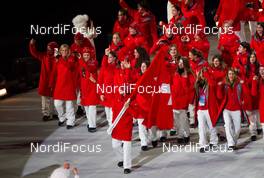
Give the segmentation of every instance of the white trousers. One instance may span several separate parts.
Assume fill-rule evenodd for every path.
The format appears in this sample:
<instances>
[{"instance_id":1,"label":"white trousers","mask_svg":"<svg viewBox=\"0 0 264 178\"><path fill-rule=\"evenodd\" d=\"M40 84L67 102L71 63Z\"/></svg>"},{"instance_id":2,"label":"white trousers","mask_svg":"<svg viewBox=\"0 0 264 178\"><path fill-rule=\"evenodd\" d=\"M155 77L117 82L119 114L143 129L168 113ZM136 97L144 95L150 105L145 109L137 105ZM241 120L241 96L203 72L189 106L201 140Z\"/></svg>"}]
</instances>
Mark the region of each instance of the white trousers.
<instances>
[{"instance_id":1,"label":"white trousers","mask_svg":"<svg viewBox=\"0 0 264 178\"><path fill-rule=\"evenodd\" d=\"M132 165L132 164L131 147L132 149L131 141L124 141L118 140L113 138L112 141L112 146L116 155L118 159L118 161L123 161L124 170L125 169L131 169Z\"/></svg>"},{"instance_id":2,"label":"white trousers","mask_svg":"<svg viewBox=\"0 0 264 178\"><path fill-rule=\"evenodd\" d=\"M42 110L42 114L45 116L52 116L54 112L54 102L52 98L52 97L45 96L41 96Z\"/></svg>"},{"instance_id":3,"label":"white trousers","mask_svg":"<svg viewBox=\"0 0 264 178\"><path fill-rule=\"evenodd\" d=\"M157 141L158 140L157 131L157 127L156 126L152 126L150 130L149 128L150 140L153 141Z\"/></svg>"},{"instance_id":4,"label":"white trousers","mask_svg":"<svg viewBox=\"0 0 264 178\"><path fill-rule=\"evenodd\" d=\"M217 132L215 127L213 127L209 114L208 110L198 110L197 114L198 120L198 125L199 139L199 143L200 147L206 147L207 143L207 129L209 130L210 134L210 144L216 145L217 143L218 145L218 139Z\"/></svg>"},{"instance_id":5,"label":"white trousers","mask_svg":"<svg viewBox=\"0 0 264 178\"><path fill-rule=\"evenodd\" d=\"M112 108L108 107L105 107L106 118L108 122L109 127L112 123L112 116L113 118Z\"/></svg>"},{"instance_id":6,"label":"white trousers","mask_svg":"<svg viewBox=\"0 0 264 178\"><path fill-rule=\"evenodd\" d=\"M227 141L228 146L235 146L239 137L240 132L241 128L241 111L232 111L225 109L224 108L223 114L225 125L225 129L227 140Z\"/></svg>"},{"instance_id":7,"label":"white trousers","mask_svg":"<svg viewBox=\"0 0 264 178\"><path fill-rule=\"evenodd\" d=\"M262 127L260 121L260 119L259 110L252 110L254 111L250 112L247 111L248 118L250 122L249 128L251 135L257 135L257 129L261 129Z\"/></svg>"},{"instance_id":8,"label":"white trousers","mask_svg":"<svg viewBox=\"0 0 264 178\"><path fill-rule=\"evenodd\" d=\"M77 106L81 106L81 93L79 89L77 92L77 97L76 104Z\"/></svg>"},{"instance_id":9,"label":"white trousers","mask_svg":"<svg viewBox=\"0 0 264 178\"><path fill-rule=\"evenodd\" d=\"M74 112L75 101L66 100L68 101L62 100L54 100L54 104L56 109L58 113L59 120L60 122L64 122L67 118L67 125L74 126L75 120L75 110Z\"/></svg>"},{"instance_id":10,"label":"white trousers","mask_svg":"<svg viewBox=\"0 0 264 178\"><path fill-rule=\"evenodd\" d=\"M171 2L169 1L168 0L167 7L167 18L168 24L173 16L172 13L172 6L173 6Z\"/></svg>"},{"instance_id":11,"label":"white trousers","mask_svg":"<svg viewBox=\"0 0 264 178\"><path fill-rule=\"evenodd\" d=\"M160 137L166 137L167 139L168 134L168 130L159 130L159 133Z\"/></svg>"},{"instance_id":12,"label":"white trousers","mask_svg":"<svg viewBox=\"0 0 264 178\"><path fill-rule=\"evenodd\" d=\"M190 128L189 121L187 117L187 111L185 110L173 110L174 122L174 126L176 129L177 134L177 138L182 138L191 136L190 135Z\"/></svg>"},{"instance_id":13,"label":"white trousers","mask_svg":"<svg viewBox=\"0 0 264 178\"><path fill-rule=\"evenodd\" d=\"M251 41L251 37L255 34L257 25L257 22L255 21L248 21L250 33L250 39ZM245 26L245 21L241 21L240 23L241 27L240 35L241 37L241 41L243 41L241 42L246 41Z\"/></svg>"},{"instance_id":14,"label":"white trousers","mask_svg":"<svg viewBox=\"0 0 264 178\"><path fill-rule=\"evenodd\" d=\"M195 118L194 120L195 114L195 106L193 104L189 104L188 109L188 111L190 116L189 120L190 118L190 124L194 124L195 122Z\"/></svg>"},{"instance_id":15,"label":"white trousers","mask_svg":"<svg viewBox=\"0 0 264 178\"><path fill-rule=\"evenodd\" d=\"M84 106L86 114L87 120L89 127L90 128L96 128L96 114L97 114L96 110L96 106L92 105L90 106Z\"/></svg>"},{"instance_id":16,"label":"white trousers","mask_svg":"<svg viewBox=\"0 0 264 178\"><path fill-rule=\"evenodd\" d=\"M148 144L148 133L146 127L142 124L144 120L145 119L137 119L138 126L139 132L139 137L141 141L141 146L147 146Z\"/></svg>"}]
</instances>

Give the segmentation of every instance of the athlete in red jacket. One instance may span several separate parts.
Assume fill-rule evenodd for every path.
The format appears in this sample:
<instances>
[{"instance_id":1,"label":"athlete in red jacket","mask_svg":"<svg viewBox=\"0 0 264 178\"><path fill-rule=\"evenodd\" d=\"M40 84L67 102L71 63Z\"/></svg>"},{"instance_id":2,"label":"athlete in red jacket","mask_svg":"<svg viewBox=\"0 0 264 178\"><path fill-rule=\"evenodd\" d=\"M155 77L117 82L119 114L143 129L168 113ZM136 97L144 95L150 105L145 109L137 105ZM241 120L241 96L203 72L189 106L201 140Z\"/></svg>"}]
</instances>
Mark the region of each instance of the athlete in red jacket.
<instances>
[{"instance_id":1,"label":"athlete in red jacket","mask_svg":"<svg viewBox=\"0 0 264 178\"><path fill-rule=\"evenodd\" d=\"M189 49L190 51L193 47L194 48L198 50L201 51L205 60L208 60L208 56L210 47L210 44L205 34L201 32L202 33L197 33L194 35L194 39L191 39L188 45L189 45Z\"/></svg>"},{"instance_id":2,"label":"athlete in red jacket","mask_svg":"<svg viewBox=\"0 0 264 178\"><path fill-rule=\"evenodd\" d=\"M79 61L79 66L78 71L79 69L80 83L80 87L81 105L84 106L88 123L87 127L89 132L95 132L96 130L96 107L99 103L99 96L97 93L97 71L98 63L96 59L94 57L93 51L92 51L88 48L84 48L82 52L82 57Z\"/></svg>"},{"instance_id":3,"label":"athlete in red jacket","mask_svg":"<svg viewBox=\"0 0 264 178\"><path fill-rule=\"evenodd\" d=\"M197 116L198 123L199 137L200 153L204 153L207 148L207 136L206 132L208 126L208 129L210 133L210 147L217 146L218 142L217 132L215 127L218 119L217 115L219 106L217 102L215 92L215 91L211 89L214 84L214 82L211 78L211 77L208 73L206 68L204 68L199 71L195 85L195 109Z\"/></svg>"},{"instance_id":4,"label":"athlete in red jacket","mask_svg":"<svg viewBox=\"0 0 264 178\"><path fill-rule=\"evenodd\" d=\"M124 0L120 0L120 6L125 9L127 9L128 13L139 26L139 32L142 33L142 34L146 40L148 48L151 48L154 42L157 41L158 38L156 22L155 16L148 10L147 9L145 4L140 2L139 4L138 2L138 10L133 9L128 6Z\"/></svg>"},{"instance_id":5,"label":"athlete in red jacket","mask_svg":"<svg viewBox=\"0 0 264 178\"><path fill-rule=\"evenodd\" d=\"M241 31L241 35L242 41L246 41L245 26L245 22L248 22L251 35L250 36L250 37L253 36L256 30L257 23L258 17L259 4L259 0L242 0L241 4L242 6L241 8L239 18L240 16Z\"/></svg>"},{"instance_id":6,"label":"athlete in red jacket","mask_svg":"<svg viewBox=\"0 0 264 178\"><path fill-rule=\"evenodd\" d=\"M233 31L240 31L240 22L239 13L242 6L242 2L241 4L240 0L232 0L234 1L226 0L220 0L220 3L217 10L216 14L214 18L217 23L218 20L218 28L223 27L224 23L227 22L233 27Z\"/></svg>"},{"instance_id":7,"label":"athlete in red jacket","mask_svg":"<svg viewBox=\"0 0 264 178\"><path fill-rule=\"evenodd\" d=\"M43 121L46 121L53 117L53 106L54 104L52 98L52 91L50 87L49 86L50 76L52 72L52 69L55 63L54 50L54 49L59 47L56 42L52 42L48 43L47 48L47 52L38 52L36 48L35 43L36 43L34 39L33 38L30 42L29 46L30 52L33 57L41 61L41 67L39 83L38 92L41 97L42 103L42 107Z\"/></svg>"},{"instance_id":8,"label":"athlete in red jacket","mask_svg":"<svg viewBox=\"0 0 264 178\"><path fill-rule=\"evenodd\" d=\"M173 25L177 27L181 26L185 27L189 24L186 24L189 22L185 20L187 19L183 16L183 14L181 10L181 6L179 6L175 4L173 5L172 5L170 10L172 14L172 16L169 20L168 18L168 23L169 25Z\"/></svg>"},{"instance_id":9,"label":"athlete in red jacket","mask_svg":"<svg viewBox=\"0 0 264 178\"><path fill-rule=\"evenodd\" d=\"M182 5L181 7L183 14L186 19L186 23L192 25L192 24L197 25L201 25L201 27L205 27L206 25L206 23L204 15L204 0L186 0Z\"/></svg>"},{"instance_id":10,"label":"athlete in red jacket","mask_svg":"<svg viewBox=\"0 0 264 178\"><path fill-rule=\"evenodd\" d=\"M106 65L101 67L98 78L97 93L98 93L100 97L101 103L105 108L106 117L109 125L111 125L112 121L112 108L114 96L114 93L112 92L114 88L114 74L116 70L117 58L117 56L115 52L111 51L112 52L109 52L108 56L103 57L107 59L104 60L107 60L107 64Z\"/></svg>"},{"instance_id":11,"label":"athlete in red jacket","mask_svg":"<svg viewBox=\"0 0 264 178\"><path fill-rule=\"evenodd\" d=\"M128 14L128 13L126 9L120 9L118 12L118 16L117 21L116 19L113 29L113 33L112 31L113 35L115 33L119 33L121 39L124 40L125 38L129 33L129 26L132 22L133 20Z\"/></svg>"},{"instance_id":12,"label":"athlete in red jacket","mask_svg":"<svg viewBox=\"0 0 264 178\"><path fill-rule=\"evenodd\" d=\"M67 129L70 129L74 127L75 121L74 102L75 102L77 98L76 94L77 90L77 74L76 76L78 64L77 63L77 59L75 56L71 55L70 50L68 45L64 44L60 46L60 52L61 56L56 63L56 64L53 69L52 76L50 83L54 92L53 96L54 100L54 104L56 109L58 113L59 121L58 126L62 126L67 119ZM64 107L64 106L66 106L66 111Z\"/></svg>"},{"instance_id":13,"label":"athlete in red jacket","mask_svg":"<svg viewBox=\"0 0 264 178\"><path fill-rule=\"evenodd\" d=\"M240 78L240 79L245 80L246 71L246 67L250 53L251 52L250 45L246 42L241 42L239 47L238 50L237 54L234 59L232 66L235 70Z\"/></svg>"},{"instance_id":14,"label":"athlete in red jacket","mask_svg":"<svg viewBox=\"0 0 264 178\"><path fill-rule=\"evenodd\" d=\"M125 47L122 51L123 56L127 56L128 54L128 58L131 58L133 55L134 49L138 46L145 48L148 52L149 50L149 48L147 43L146 40L143 35L141 35L139 31L139 27L137 23L136 22L132 22L134 23L130 24L129 31L129 35L124 39L124 43ZM120 60L122 60L121 58Z\"/></svg>"},{"instance_id":15,"label":"athlete in red jacket","mask_svg":"<svg viewBox=\"0 0 264 178\"><path fill-rule=\"evenodd\" d=\"M150 62L149 56L146 50L145 49L145 48L140 47L136 47L134 51L134 55L133 59L132 59L129 61L132 69L137 73L139 73L141 69L141 65L143 61L148 61Z\"/></svg>"},{"instance_id":16,"label":"athlete in red jacket","mask_svg":"<svg viewBox=\"0 0 264 178\"><path fill-rule=\"evenodd\" d=\"M247 115L250 122L249 130L251 134L251 139L252 141L256 141L257 137L256 136L258 133L258 129L262 128L261 127L259 120L259 97L257 96L253 96L252 93L252 85L254 76L258 75L259 71L259 64L257 60L256 55L254 52L252 52L249 57L247 63L245 67L245 83L247 84L247 88L246 93L244 99L244 107L246 110Z\"/></svg>"},{"instance_id":17,"label":"athlete in red jacket","mask_svg":"<svg viewBox=\"0 0 264 178\"><path fill-rule=\"evenodd\" d=\"M218 82L224 81L227 71L227 67L222 58L220 55L214 55L211 61L212 61L211 65L208 67L208 71L207 72L210 77L212 82L211 89L211 90L216 97L217 93L217 86ZM220 124L219 124L216 126L219 137L220 140L224 140L226 139L225 134L224 126ZM222 100L217 98L215 99L219 107L222 102Z\"/></svg>"},{"instance_id":18,"label":"athlete in red jacket","mask_svg":"<svg viewBox=\"0 0 264 178\"><path fill-rule=\"evenodd\" d=\"M169 29L173 26L171 25L167 25L162 27L164 31L164 34L157 40L159 41L156 41L150 50L150 55L154 55L161 47L165 46L169 47L172 44L179 44L179 40L176 36L176 35L173 34L171 29Z\"/></svg>"},{"instance_id":19,"label":"athlete in red jacket","mask_svg":"<svg viewBox=\"0 0 264 178\"><path fill-rule=\"evenodd\" d=\"M260 123L262 124L262 128L258 127L258 129L257 131L259 135L262 131L263 133L264 125L264 106L263 108L264 102L264 67L262 64L259 69L259 77L257 76L254 77L252 83L252 95L258 97L259 99L259 105Z\"/></svg>"},{"instance_id":20,"label":"athlete in red jacket","mask_svg":"<svg viewBox=\"0 0 264 178\"><path fill-rule=\"evenodd\" d=\"M71 48L71 53L78 53L79 56L81 56L82 50L84 47L87 47L91 49L94 49L94 47L91 43L88 38L84 38L84 35L78 32L74 37L74 43L71 45L70 50Z\"/></svg>"},{"instance_id":21,"label":"athlete in red jacket","mask_svg":"<svg viewBox=\"0 0 264 178\"><path fill-rule=\"evenodd\" d=\"M204 59L201 52L196 49L192 49L189 53L190 64L191 68L195 75L196 76L197 76L201 69L205 67L208 67L208 62L205 60Z\"/></svg>"},{"instance_id":22,"label":"athlete in red jacket","mask_svg":"<svg viewBox=\"0 0 264 178\"><path fill-rule=\"evenodd\" d=\"M89 49L94 51L93 53L95 56L96 58L95 48L87 37L86 39L83 34L79 32L74 36L74 42L71 46L70 48L71 52L72 53L76 55L80 58L82 53L83 48L88 47ZM84 115L83 107L81 106L80 101L80 94L79 87L78 85L78 89L77 102L78 108L76 112L77 116L81 116ZM76 71L77 78L79 78L80 77L78 71Z\"/></svg>"},{"instance_id":23,"label":"athlete in red jacket","mask_svg":"<svg viewBox=\"0 0 264 178\"><path fill-rule=\"evenodd\" d=\"M238 79L233 69L229 69L227 73L227 77L225 83L219 82L218 85L217 92L217 96L219 99L223 99L223 101L220 107L218 115L219 117L222 111L225 124L225 128L227 140L227 143L230 150L234 150L237 143L237 140L239 137L241 126L241 110L243 110L243 94L244 96L242 84L243 86L243 82Z\"/></svg>"},{"instance_id":24,"label":"athlete in red jacket","mask_svg":"<svg viewBox=\"0 0 264 178\"><path fill-rule=\"evenodd\" d=\"M141 150L143 151L147 151L148 149L148 133L145 125L143 125L144 118L148 117L147 116L147 113L141 108L140 107L138 103L139 102L141 103L145 101L138 99L140 100L135 100L131 105L133 109L133 116L135 120L136 118L138 125L138 129L141 146ZM132 74L132 79L133 83L135 83L140 79L147 69L150 64L150 63L149 59L143 58L143 56L142 56L138 63L139 67L138 68L140 69L133 70L133 67L132 69L133 73ZM157 140L158 139L153 139L153 141L151 137L152 142Z\"/></svg>"},{"instance_id":25,"label":"athlete in red jacket","mask_svg":"<svg viewBox=\"0 0 264 178\"><path fill-rule=\"evenodd\" d=\"M264 22L264 1L263 0L259 0L261 3L262 1L261 6L263 8L259 9L258 18L258 22Z\"/></svg>"},{"instance_id":26,"label":"athlete in red jacket","mask_svg":"<svg viewBox=\"0 0 264 178\"><path fill-rule=\"evenodd\" d=\"M101 67L102 67L108 64L107 59L108 61L107 57L110 51L112 51L116 53L119 60L120 58L121 60L123 53L124 53L128 52L125 50L123 50L125 46L120 37L120 35L117 31L116 33L114 33L112 37L112 41L108 48L105 49L105 55L104 55L101 63Z\"/></svg>"},{"instance_id":27,"label":"athlete in red jacket","mask_svg":"<svg viewBox=\"0 0 264 178\"><path fill-rule=\"evenodd\" d=\"M130 107L126 111L112 131L112 145L119 160L118 165L119 167L123 167L124 169L124 173L127 174L131 172L132 163L131 152L132 145L131 144L132 137L133 121L133 114ZM114 85L119 88L114 92L114 94L115 98L113 104L112 111L113 109L113 123L121 110L123 106L129 97L130 92L129 88L131 83L132 83L132 71L130 67L130 63L126 61L122 61L120 65L120 68L116 70L114 77ZM122 88L121 89L122 86L126 86ZM119 151L122 150L121 152Z\"/></svg>"},{"instance_id":28,"label":"athlete in red jacket","mask_svg":"<svg viewBox=\"0 0 264 178\"><path fill-rule=\"evenodd\" d=\"M263 51L264 47L264 23L258 23L256 32L254 36L252 37L251 42L251 48L255 50L257 57L258 60L260 64L264 64L264 49Z\"/></svg>"},{"instance_id":29,"label":"athlete in red jacket","mask_svg":"<svg viewBox=\"0 0 264 178\"><path fill-rule=\"evenodd\" d=\"M187 117L187 112L190 101L192 98L189 96L194 95L194 88L195 78L190 68L189 62L186 58L182 58L180 59L179 59L177 72L173 75L172 93L173 115L174 113L174 126L176 129L178 143L182 144L183 143L188 143L190 138L190 128L189 121Z\"/></svg>"},{"instance_id":30,"label":"athlete in red jacket","mask_svg":"<svg viewBox=\"0 0 264 178\"><path fill-rule=\"evenodd\" d=\"M222 51L221 52L222 57L224 61L228 66L229 67L231 67L233 63L233 60L236 54L238 48L240 44L239 37L233 33L228 33L228 28L230 27L228 23L225 23L224 26L225 31L226 29L226 33L221 33L220 36L218 46L218 50Z\"/></svg>"}]
</instances>

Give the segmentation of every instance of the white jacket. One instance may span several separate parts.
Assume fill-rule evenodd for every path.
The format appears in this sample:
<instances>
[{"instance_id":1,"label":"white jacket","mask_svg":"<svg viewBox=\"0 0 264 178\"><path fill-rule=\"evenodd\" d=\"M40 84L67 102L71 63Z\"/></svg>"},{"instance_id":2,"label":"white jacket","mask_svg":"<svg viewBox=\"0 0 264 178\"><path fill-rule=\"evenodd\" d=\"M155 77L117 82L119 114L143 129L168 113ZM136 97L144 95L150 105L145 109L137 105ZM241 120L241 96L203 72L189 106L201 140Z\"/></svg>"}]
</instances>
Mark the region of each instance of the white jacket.
<instances>
[{"instance_id":1,"label":"white jacket","mask_svg":"<svg viewBox=\"0 0 264 178\"><path fill-rule=\"evenodd\" d=\"M70 169L64 169L63 167L59 167L61 168L58 168L54 170L49 178L71 178L71 173ZM74 178L79 178L79 175L75 175Z\"/></svg>"}]
</instances>

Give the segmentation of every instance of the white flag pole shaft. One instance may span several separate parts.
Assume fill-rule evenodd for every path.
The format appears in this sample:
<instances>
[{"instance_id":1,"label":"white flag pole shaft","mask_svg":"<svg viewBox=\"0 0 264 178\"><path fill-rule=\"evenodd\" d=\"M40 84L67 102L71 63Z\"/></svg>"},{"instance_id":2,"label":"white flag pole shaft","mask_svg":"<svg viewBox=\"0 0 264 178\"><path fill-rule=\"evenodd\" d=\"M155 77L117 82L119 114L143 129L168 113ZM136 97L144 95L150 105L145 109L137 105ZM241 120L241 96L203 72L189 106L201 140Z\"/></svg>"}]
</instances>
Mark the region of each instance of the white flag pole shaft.
<instances>
[{"instance_id":1,"label":"white flag pole shaft","mask_svg":"<svg viewBox=\"0 0 264 178\"><path fill-rule=\"evenodd\" d=\"M130 97L123 106L121 110L116 118L112 124L111 124L107 130L107 132L110 136L111 135L113 130L119 122L124 114L128 107L126 107L126 103L129 102L130 102Z\"/></svg>"}]
</instances>

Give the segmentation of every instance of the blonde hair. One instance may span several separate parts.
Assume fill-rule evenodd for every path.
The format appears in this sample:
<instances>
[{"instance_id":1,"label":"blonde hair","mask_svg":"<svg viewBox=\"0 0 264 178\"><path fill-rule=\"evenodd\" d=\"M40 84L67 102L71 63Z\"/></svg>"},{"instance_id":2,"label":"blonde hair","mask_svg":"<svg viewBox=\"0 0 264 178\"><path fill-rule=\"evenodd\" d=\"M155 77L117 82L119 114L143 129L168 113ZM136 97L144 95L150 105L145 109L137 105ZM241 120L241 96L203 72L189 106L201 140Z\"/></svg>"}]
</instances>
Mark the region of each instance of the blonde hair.
<instances>
[{"instance_id":1,"label":"blonde hair","mask_svg":"<svg viewBox=\"0 0 264 178\"><path fill-rule=\"evenodd\" d=\"M59 50L61 54L61 50L66 48L69 52L68 53L67 57L69 57L71 53L70 48L68 44L62 44L59 49Z\"/></svg>"},{"instance_id":2,"label":"blonde hair","mask_svg":"<svg viewBox=\"0 0 264 178\"><path fill-rule=\"evenodd\" d=\"M237 74L234 68L229 68L226 75L226 84L231 85L229 86L233 87L235 82L238 80L237 75ZM228 77L229 73L229 72L233 72L234 74L234 80L232 83L229 79L229 75Z\"/></svg>"},{"instance_id":3,"label":"blonde hair","mask_svg":"<svg viewBox=\"0 0 264 178\"><path fill-rule=\"evenodd\" d=\"M62 44L59 49L60 51L64 48L70 49L69 45L67 44Z\"/></svg>"}]
</instances>

